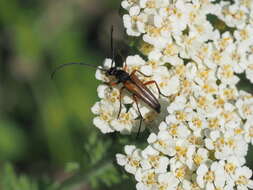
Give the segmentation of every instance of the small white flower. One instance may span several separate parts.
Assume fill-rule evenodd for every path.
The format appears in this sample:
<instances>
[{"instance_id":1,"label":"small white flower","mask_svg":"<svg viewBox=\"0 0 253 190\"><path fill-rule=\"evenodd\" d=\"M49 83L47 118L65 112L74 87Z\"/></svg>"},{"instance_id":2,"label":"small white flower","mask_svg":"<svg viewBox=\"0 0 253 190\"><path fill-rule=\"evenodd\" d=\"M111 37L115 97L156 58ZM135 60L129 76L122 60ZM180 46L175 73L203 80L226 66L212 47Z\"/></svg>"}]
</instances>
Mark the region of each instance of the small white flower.
<instances>
[{"instance_id":1,"label":"small white flower","mask_svg":"<svg viewBox=\"0 0 253 190\"><path fill-rule=\"evenodd\" d=\"M252 175L252 169L251 171L248 167L244 166L242 167L240 167L235 170L235 173L233 177L235 185L236 186L238 190L247 190L248 188L251 189L253 188L253 181L250 179Z\"/></svg>"},{"instance_id":2,"label":"small white flower","mask_svg":"<svg viewBox=\"0 0 253 190\"><path fill-rule=\"evenodd\" d=\"M224 5L222 12L223 14L221 18L221 19L225 20L226 24L231 27L236 27L244 25L246 22L247 17L248 19L248 12L247 8L244 7L239 5L239 1L236 1L234 4L230 5L226 3L223 3Z\"/></svg>"},{"instance_id":3,"label":"small white flower","mask_svg":"<svg viewBox=\"0 0 253 190\"><path fill-rule=\"evenodd\" d=\"M250 80L251 83L253 83L253 62L252 64L253 60L253 54L250 54L248 57L248 63L250 64L247 64L247 68L245 69L246 73L246 77Z\"/></svg>"},{"instance_id":4,"label":"small white flower","mask_svg":"<svg viewBox=\"0 0 253 190\"><path fill-rule=\"evenodd\" d=\"M158 177L158 189L161 190L176 190L179 183L179 180L175 178L175 177L172 173L168 172L169 173L159 174Z\"/></svg>"},{"instance_id":5,"label":"small white flower","mask_svg":"<svg viewBox=\"0 0 253 190\"><path fill-rule=\"evenodd\" d=\"M176 144L172 137L167 135L162 132L159 132L158 135L157 135L152 132L148 138L148 143L157 150L161 152L166 155L173 156L177 153L176 152L174 148Z\"/></svg>"},{"instance_id":6,"label":"small white flower","mask_svg":"<svg viewBox=\"0 0 253 190\"><path fill-rule=\"evenodd\" d=\"M196 150L196 147L192 145L191 144L189 149L188 147L187 158L187 159L186 163L188 167L192 170L197 169L197 167L206 162L209 158L208 155L209 157L209 152L208 150L204 148L200 148Z\"/></svg>"},{"instance_id":7,"label":"small white flower","mask_svg":"<svg viewBox=\"0 0 253 190\"><path fill-rule=\"evenodd\" d=\"M246 49L245 44L239 44L238 46L234 44L231 44L227 50L230 58L230 60L229 62L233 69L235 73L240 73L244 72L248 64L248 61L246 57L246 53L245 49ZM242 48L243 46L244 48Z\"/></svg>"},{"instance_id":8,"label":"small white flower","mask_svg":"<svg viewBox=\"0 0 253 190\"><path fill-rule=\"evenodd\" d=\"M129 10L130 8L131 7L135 5L135 7L138 3L138 1L124 0L121 2L121 6L125 9Z\"/></svg>"},{"instance_id":9,"label":"small white flower","mask_svg":"<svg viewBox=\"0 0 253 190\"><path fill-rule=\"evenodd\" d=\"M143 150L142 153L142 157L145 158L141 161L141 165L144 170L150 169L154 169L154 172L157 173L165 173L167 171L167 167L169 163L169 159L167 157L159 155L159 151L156 150L150 146L149 146Z\"/></svg>"},{"instance_id":10,"label":"small white flower","mask_svg":"<svg viewBox=\"0 0 253 190\"><path fill-rule=\"evenodd\" d=\"M218 69L217 75L218 79L220 79L223 84L234 85L238 83L239 81L239 79L234 73L232 65L228 64L227 65L223 65L220 67Z\"/></svg>"},{"instance_id":11,"label":"small white flower","mask_svg":"<svg viewBox=\"0 0 253 190\"><path fill-rule=\"evenodd\" d=\"M245 26L241 28L240 28L234 32L234 35L236 39L241 46L245 48L245 46L247 47L253 44L253 38L251 34L252 34L253 30L253 26L251 25L247 25Z\"/></svg>"},{"instance_id":12,"label":"small white flower","mask_svg":"<svg viewBox=\"0 0 253 190\"><path fill-rule=\"evenodd\" d=\"M212 166L208 166L205 164L200 165L200 166L197 170L197 180L196 178L198 185L202 188L204 188L209 190L214 189L217 187L223 187L225 183L224 170L222 166L217 162L215 162L210 165Z\"/></svg>"},{"instance_id":13,"label":"small white flower","mask_svg":"<svg viewBox=\"0 0 253 190\"><path fill-rule=\"evenodd\" d=\"M141 164L140 164L142 159L141 156L141 150L137 149L135 146L131 145L126 145L124 149L125 149L125 151L126 155L120 154L116 154L117 163L120 165L125 167L125 169L128 173L135 174L137 171L141 166Z\"/></svg>"},{"instance_id":14,"label":"small white flower","mask_svg":"<svg viewBox=\"0 0 253 190\"><path fill-rule=\"evenodd\" d=\"M183 108L187 105L186 104L187 99L185 97L181 96L177 96L173 102L169 105L167 109L169 113L173 114L172 113L178 110L180 110L185 109Z\"/></svg>"},{"instance_id":15,"label":"small white flower","mask_svg":"<svg viewBox=\"0 0 253 190\"><path fill-rule=\"evenodd\" d=\"M226 177L226 182L232 186L234 186L234 181L233 176L235 173L236 169L240 167L244 164L246 163L245 158L241 157L233 156L229 158L226 161L222 161L220 162L224 169Z\"/></svg>"},{"instance_id":16,"label":"small white flower","mask_svg":"<svg viewBox=\"0 0 253 190\"><path fill-rule=\"evenodd\" d=\"M196 22L189 26L189 35L192 36L198 36L197 40L201 42L205 42L209 40L214 39L214 38L217 34L214 32L213 31L213 26L205 19L207 18L200 18L195 20L195 21Z\"/></svg>"},{"instance_id":17,"label":"small white flower","mask_svg":"<svg viewBox=\"0 0 253 190\"><path fill-rule=\"evenodd\" d=\"M191 112L190 114L189 112L189 118L190 118L188 122L188 124L190 128L191 129L192 129L194 134L199 135L201 134L202 130L203 130L208 127L208 122L203 115L199 115L199 114L195 112Z\"/></svg>"},{"instance_id":18,"label":"small white flower","mask_svg":"<svg viewBox=\"0 0 253 190\"><path fill-rule=\"evenodd\" d=\"M177 121L175 115L170 115L166 117L166 122L161 122L159 126L159 130L164 133L164 135L172 136L175 139L184 139L190 135L190 131L187 126Z\"/></svg>"},{"instance_id":19,"label":"small white flower","mask_svg":"<svg viewBox=\"0 0 253 190\"><path fill-rule=\"evenodd\" d=\"M155 189L157 189L158 176L159 175L155 173L154 170L150 169L152 170L143 170L139 169L139 171L138 169L135 175L135 179L136 179L138 183L137 182L136 189L138 190Z\"/></svg>"},{"instance_id":20,"label":"small white flower","mask_svg":"<svg viewBox=\"0 0 253 190\"><path fill-rule=\"evenodd\" d=\"M100 129L102 133L109 133L114 132L114 131L110 124L113 119L115 118L116 112L115 107L111 104L109 102L101 101L102 102L97 102L91 109L94 114L99 115L93 119L93 124Z\"/></svg>"},{"instance_id":21,"label":"small white flower","mask_svg":"<svg viewBox=\"0 0 253 190\"><path fill-rule=\"evenodd\" d=\"M186 180L190 180L192 176L192 172L187 166L187 165L176 159L171 159L170 162L170 170L177 179L181 182L185 181Z\"/></svg>"},{"instance_id":22,"label":"small white flower","mask_svg":"<svg viewBox=\"0 0 253 190\"><path fill-rule=\"evenodd\" d=\"M100 80L104 82L109 82L109 78L105 75L105 72L98 69L97 68L95 76L97 80ZM112 59L106 58L103 64L103 67L106 69L112 68L110 67L115 65L115 64L113 61L112 63Z\"/></svg>"},{"instance_id":23,"label":"small white flower","mask_svg":"<svg viewBox=\"0 0 253 190\"><path fill-rule=\"evenodd\" d=\"M120 114L118 119L117 117L111 121L111 125L114 130L117 131L121 132L123 134L129 134L133 131L138 131L139 125L136 119L137 119L139 115L138 114L137 110L136 110L132 108L129 109L127 113L123 107Z\"/></svg>"},{"instance_id":24,"label":"small white flower","mask_svg":"<svg viewBox=\"0 0 253 190\"><path fill-rule=\"evenodd\" d=\"M180 84L180 80L179 80L178 76L174 76L170 73L168 72L157 75L156 75L153 77L154 79L157 83L158 84L161 91L164 95L169 96L175 94L179 91Z\"/></svg>"},{"instance_id":25,"label":"small white flower","mask_svg":"<svg viewBox=\"0 0 253 190\"><path fill-rule=\"evenodd\" d=\"M244 138L246 142L253 144L253 118L249 118L249 120L248 118L244 126L244 130L246 131L245 136Z\"/></svg>"},{"instance_id":26,"label":"small white flower","mask_svg":"<svg viewBox=\"0 0 253 190\"><path fill-rule=\"evenodd\" d=\"M238 111L240 115L243 119L247 119L252 117L253 115L253 96L243 91L240 91L240 98L237 100L236 105L237 109L238 107Z\"/></svg>"}]
</instances>

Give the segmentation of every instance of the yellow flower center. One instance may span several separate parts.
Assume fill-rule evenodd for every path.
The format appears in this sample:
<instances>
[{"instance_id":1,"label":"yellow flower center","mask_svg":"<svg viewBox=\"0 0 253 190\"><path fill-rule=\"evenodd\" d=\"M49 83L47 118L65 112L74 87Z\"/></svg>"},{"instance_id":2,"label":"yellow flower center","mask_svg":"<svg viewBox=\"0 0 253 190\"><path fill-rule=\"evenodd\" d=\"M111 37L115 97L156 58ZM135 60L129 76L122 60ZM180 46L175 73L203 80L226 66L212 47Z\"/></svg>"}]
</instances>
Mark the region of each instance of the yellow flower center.
<instances>
[{"instance_id":1,"label":"yellow flower center","mask_svg":"<svg viewBox=\"0 0 253 190\"><path fill-rule=\"evenodd\" d=\"M177 111L176 114L176 118L181 121L185 120L186 118L186 113L185 113L182 111Z\"/></svg>"},{"instance_id":2,"label":"yellow flower center","mask_svg":"<svg viewBox=\"0 0 253 190\"><path fill-rule=\"evenodd\" d=\"M148 25L147 29L148 31L148 35L149 33L152 37L156 37L160 36L161 29L160 31L160 29L150 25Z\"/></svg>"},{"instance_id":3,"label":"yellow flower center","mask_svg":"<svg viewBox=\"0 0 253 190\"><path fill-rule=\"evenodd\" d=\"M203 108L207 105L207 101L206 97L203 96L199 98L198 101L199 106Z\"/></svg>"},{"instance_id":4,"label":"yellow flower center","mask_svg":"<svg viewBox=\"0 0 253 190\"><path fill-rule=\"evenodd\" d=\"M198 165L200 165L202 163L203 159L203 157L197 154L196 154L193 159L195 164Z\"/></svg>"},{"instance_id":5,"label":"yellow flower center","mask_svg":"<svg viewBox=\"0 0 253 190\"><path fill-rule=\"evenodd\" d=\"M235 129L234 128L234 133L237 135L239 135L243 133L245 131L243 129L239 128Z\"/></svg>"},{"instance_id":6,"label":"yellow flower center","mask_svg":"<svg viewBox=\"0 0 253 190\"><path fill-rule=\"evenodd\" d=\"M235 165L231 163L229 163L225 164L225 168L224 166L226 172L230 173L231 174L232 172L233 174L236 168L236 166Z\"/></svg>"},{"instance_id":7,"label":"yellow flower center","mask_svg":"<svg viewBox=\"0 0 253 190\"><path fill-rule=\"evenodd\" d=\"M186 173L187 168L184 166L180 168L178 168L175 172L175 177L179 178L180 179L185 178L183 177L187 174Z\"/></svg>"},{"instance_id":8,"label":"yellow flower center","mask_svg":"<svg viewBox=\"0 0 253 190\"><path fill-rule=\"evenodd\" d=\"M237 179L239 180L236 180L236 184L239 185L244 185L248 184L248 180L245 176L241 176Z\"/></svg>"},{"instance_id":9,"label":"yellow flower center","mask_svg":"<svg viewBox=\"0 0 253 190\"><path fill-rule=\"evenodd\" d=\"M139 49L142 53L146 55L150 53L154 48L154 46L150 44L143 42L142 41L140 48Z\"/></svg>"},{"instance_id":10,"label":"yellow flower center","mask_svg":"<svg viewBox=\"0 0 253 190\"><path fill-rule=\"evenodd\" d=\"M243 108L243 112L247 115L251 115L252 114L252 110L250 106L248 105L244 105Z\"/></svg>"},{"instance_id":11,"label":"yellow flower center","mask_svg":"<svg viewBox=\"0 0 253 190\"><path fill-rule=\"evenodd\" d=\"M249 130L249 136L252 137L253 137L253 128L252 126Z\"/></svg>"},{"instance_id":12,"label":"yellow flower center","mask_svg":"<svg viewBox=\"0 0 253 190\"><path fill-rule=\"evenodd\" d=\"M130 114L131 113L121 113L120 116L120 123L126 124L130 124L132 122L132 118Z\"/></svg>"},{"instance_id":13,"label":"yellow flower center","mask_svg":"<svg viewBox=\"0 0 253 190\"><path fill-rule=\"evenodd\" d=\"M221 49L225 49L228 45L230 40L231 42L232 38L231 37L227 37L222 39L221 40L219 43L219 45L223 48Z\"/></svg>"},{"instance_id":14,"label":"yellow flower center","mask_svg":"<svg viewBox=\"0 0 253 190\"><path fill-rule=\"evenodd\" d=\"M168 44L166 48L164 49L163 53L166 55L171 55L172 56L177 54L178 52L178 48L173 44Z\"/></svg>"},{"instance_id":15,"label":"yellow flower center","mask_svg":"<svg viewBox=\"0 0 253 190\"><path fill-rule=\"evenodd\" d=\"M177 153L177 156L180 157L185 157L187 152L187 148L180 146L176 146L175 149Z\"/></svg>"},{"instance_id":16,"label":"yellow flower center","mask_svg":"<svg viewBox=\"0 0 253 190\"><path fill-rule=\"evenodd\" d=\"M234 18L238 20L241 20L245 15L246 14L242 11L238 11L238 12L234 14Z\"/></svg>"},{"instance_id":17,"label":"yellow flower center","mask_svg":"<svg viewBox=\"0 0 253 190\"><path fill-rule=\"evenodd\" d=\"M159 156L150 156L149 159L150 164L155 168L158 166L159 162Z\"/></svg>"},{"instance_id":18,"label":"yellow flower center","mask_svg":"<svg viewBox=\"0 0 253 190\"><path fill-rule=\"evenodd\" d=\"M200 190L200 188L196 182L195 182L191 184L191 190Z\"/></svg>"},{"instance_id":19,"label":"yellow flower center","mask_svg":"<svg viewBox=\"0 0 253 190\"><path fill-rule=\"evenodd\" d=\"M224 65L222 68L222 73L221 74L226 78L232 78L234 75L233 69L232 69L231 65Z\"/></svg>"},{"instance_id":20,"label":"yellow flower center","mask_svg":"<svg viewBox=\"0 0 253 190\"><path fill-rule=\"evenodd\" d=\"M176 74L180 76L180 77L184 75L185 73L185 66L183 65L178 65L180 66L176 66L175 70Z\"/></svg>"},{"instance_id":21,"label":"yellow flower center","mask_svg":"<svg viewBox=\"0 0 253 190\"><path fill-rule=\"evenodd\" d=\"M215 119L210 119L209 122L209 127L213 129L215 129L219 128L220 124L219 126L219 119L217 118L213 118Z\"/></svg>"},{"instance_id":22,"label":"yellow flower center","mask_svg":"<svg viewBox=\"0 0 253 190\"><path fill-rule=\"evenodd\" d=\"M194 125L198 128L201 128L202 125L202 121L198 118L194 118L192 121Z\"/></svg>"},{"instance_id":23,"label":"yellow flower center","mask_svg":"<svg viewBox=\"0 0 253 190\"><path fill-rule=\"evenodd\" d=\"M164 184L159 184L158 190L167 190L168 185Z\"/></svg>"},{"instance_id":24,"label":"yellow flower center","mask_svg":"<svg viewBox=\"0 0 253 190\"><path fill-rule=\"evenodd\" d=\"M234 148L236 143L235 144L235 140L231 138L229 139L228 139L226 143L230 148Z\"/></svg>"},{"instance_id":25,"label":"yellow flower center","mask_svg":"<svg viewBox=\"0 0 253 190\"><path fill-rule=\"evenodd\" d=\"M220 107L224 105L225 103L224 99L220 98L218 98L215 103L215 105Z\"/></svg>"},{"instance_id":26,"label":"yellow flower center","mask_svg":"<svg viewBox=\"0 0 253 190\"><path fill-rule=\"evenodd\" d=\"M198 73L198 76L202 79L207 80L208 77L211 70L209 69L207 70L205 70Z\"/></svg>"},{"instance_id":27,"label":"yellow flower center","mask_svg":"<svg viewBox=\"0 0 253 190\"><path fill-rule=\"evenodd\" d=\"M240 54L236 53L238 52L233 52L231 55L232 60L239 61L240 61L241 57Z\"/></svg>"},{"instance_id":28,"label":"yellow flower center","mask_svg":"<svg viewBox=\"0 0 253 190\"><path fill-rule=\"evenodd\" d=\"M146 177L146 178L147 179L143 180L147 182L145 183L149 185L156 184L155 175L155 173L149 173Z\"/></svg>"},{"instance_id":29,"label":"yellow flower center","mask_svg":"<svg viewBox=\"0 0 253 190\"><path fill-rule=\"evenodd\" d=\"M177 134L178 125L176 124L172 125L171 125L169 129L169 131L170 135L174 136L178 135Z\"/></svg>"},{"instance_id":30,"label":"yellow flower center","mask_svg":"<svg viewBox=\"0 0 253 190\"><path fill-rule=\"evenodd\" d=\"M101 120L103 120L107 122L109 121L111 117L110 116L108 113L104 112L101 114L100 115Z\"/></svg>"},{"instance_id":31,"label":"yellow flower center","mask_svg":"<svg viewBox=\"0 0 253 190\"><path fill-rule=\"evenodd\" d=\"M191 11L189 15L189 18L191 22L195 22L194 21L197 17L197 13L195 11Z\"/></svg>"},{"instance_id":32,"label":"yellow flower center","mask_svg":"<svg viewBox=\"0 0 253 190\"><path fill-rule=\"evenodd\" d=\"M157 142L161 147L165 148L169 147L168 146L166 142L162 140L158 140Z\"/></svg>"},{"instance_id":33,"label":"yellow flower center","mask_svg":"<svg viewBox=\"0 0 253 190\"><path fill-rule=\"evenodd\" d=\"M222 58L221 53L217 50L215 52L214 50L212 54L212 58L216 63L219 62L220 62L221 58Z\"/></svg>"},{"instance_id":34,"label":"yellow flower center","mask_svg":"<svg viewBox=\"0 0 253 190\"><path fill-rule=\"evenodd\" d=\"M203 89L204 89L206 93L212 93L216 92L216 89L209 84L204 84Z\"/></svg>"},{"instance_id":35,"label":"yellow flower center","mask_svg":"<svg viewBox=\"0 0 253 190\"><path fill-rule=\"evenodd\" d=\"M147 2L146 5L148 8L155 8L155 2L152 0L151 0Z\"/></svg>"},{"instance_id":36,"label":"yellow flower center","mask_svg":"<svg viewBox=\"0 0 253 190\"><path fill-rule=\"evenodd\" d=\"M202 137L191 136L189 137L187 138L189 139L187 139L189 143L196 145L202 145L203 143L203 142L201 138Z\"/></svg>"},{"instance_id":37,"label":"yellow flower center","mask_svg":"<svg viewBox=\"0 0 253 190\"><path fill-rule=\"evenodd\" d=\"M234 99L235 97L235 93L234 89L225 89L224 92L223 92L226 97L226 98L230 100L230 99Z\"/></svg>"},{"instance_id":38,"label":"yellow flower center","mask_svg":"<svg viewBox=\"0 0 253 190\"><path fill-rule=\"evenodd\" d=\"M215 178L214 177L214 172L210 171L208 171L205 175L203 179L208 182L213 182Z\"/></svg>"}]
</instances>

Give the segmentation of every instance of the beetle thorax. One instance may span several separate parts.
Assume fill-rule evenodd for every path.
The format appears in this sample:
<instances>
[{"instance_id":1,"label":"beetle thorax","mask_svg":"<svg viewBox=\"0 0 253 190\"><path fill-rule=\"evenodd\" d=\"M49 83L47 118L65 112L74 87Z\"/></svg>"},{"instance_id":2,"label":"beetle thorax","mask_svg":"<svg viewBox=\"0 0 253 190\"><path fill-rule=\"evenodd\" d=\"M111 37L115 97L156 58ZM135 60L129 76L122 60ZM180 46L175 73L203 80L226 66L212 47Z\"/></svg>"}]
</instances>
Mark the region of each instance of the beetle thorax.
<instances>
[{"instance_id":1,"label":"beetle thorax","mask_svg":"<svg viewBox=\"0 0 253 190\"><path fill-rule=\"evenodd\" d=\"M114 67L110 68L107 72L108 75L115 76L116 79L120 82L124 82L128 80L130 80L130 76L129 75L126 71L119 69L115 68L117 67Z\"/></svg>"}]
</instances>

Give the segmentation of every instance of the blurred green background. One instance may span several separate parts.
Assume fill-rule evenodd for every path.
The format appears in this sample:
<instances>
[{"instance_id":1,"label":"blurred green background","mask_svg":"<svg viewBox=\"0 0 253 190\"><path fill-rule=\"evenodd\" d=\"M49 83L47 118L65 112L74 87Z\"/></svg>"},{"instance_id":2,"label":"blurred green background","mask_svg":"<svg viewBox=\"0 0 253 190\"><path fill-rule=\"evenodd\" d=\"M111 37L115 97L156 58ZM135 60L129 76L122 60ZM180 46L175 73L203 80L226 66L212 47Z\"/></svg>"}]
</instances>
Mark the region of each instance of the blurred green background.
<instances>
[{"instance_id":1,"label":"blurred green background","mask_svg":"<svg viewBox=\"0 0 253 190\"><path fill-rule=\"evenodd\" d=\"M0 171L1 189L15 189L19 190L38 189L64 189L59 184L70 177L63 185L69 187L65 189L110 189L117 188L127 182L126 189L134 186L127 180L120 180L119 169L116 169L113 162L117 151L121 153L124 142L116 142L119 138L114 135L103 135L93 126L92 121L93 116L90 110L91 106L98 100L96 88L99 83L95 78L95 70L83 67L75 66L67 68L58 73L54 80L49 79L51 72L57 65L70 62L84 62L96 65L101 65L105 57L110 57L110 27L114 24L115 32L115 43L120 42L124 31L119 13L120 1L116 0L52 0L9 0L0 2ZM74 188L72 184L78 184ZM116 148L113 144L118 144Z\"/></svg>"},{"instance_id":2,"label":"blurred green background","mask_svg":"<svg viewBox=\"0 0 253 190\"><path fill-rule=\"evenodd\" d=\"M95 71L87 68L76 66L67 68L58 73L54 80L49 79L51 72L57 65L70 62L84 62L98 65L102 64L105 57L109 57L110 53L109 45L110 41L110 26L114 24L115 32L115 41L118 45L122 44L124 31L119 13L120 1L116 0L25 0L0 1L0 189L8 190L69 189L85 190L94 189L134 189L135 181L114 164L115 153L121 152L124 144L145 142L145 135L136 140L135 137L123 137L119 135L102 135L92 124L93 115L90 110L91 106L98 100L96 90L98 83L94 78ZM249 164L253 163L249 160Z\"/></svg>"}]
</instances>

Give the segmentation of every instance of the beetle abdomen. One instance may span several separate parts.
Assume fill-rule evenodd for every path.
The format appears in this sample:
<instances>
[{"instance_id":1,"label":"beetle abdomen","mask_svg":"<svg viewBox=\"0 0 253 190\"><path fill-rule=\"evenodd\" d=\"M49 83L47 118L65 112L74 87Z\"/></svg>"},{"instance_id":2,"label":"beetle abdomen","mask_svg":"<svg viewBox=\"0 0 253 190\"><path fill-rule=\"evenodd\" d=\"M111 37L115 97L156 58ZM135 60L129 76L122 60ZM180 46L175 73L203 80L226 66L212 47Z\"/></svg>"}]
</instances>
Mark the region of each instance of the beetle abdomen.
<instances>
[{"instance_id":1,"label":"beetle abdomen","mask_svg":"<svg viewBox=\"0 0 253 190\"><path fill-rule=\"evenodd\" d=\"M160 105L160 104L156 98L150 90L136 77L133 77L131 74L131 80L129 81L124 82L124 86L126 87L128 91L141 100L148 105L154 110L158 113L160 113L161 106Z\"/></svg>"}]
</instances>

